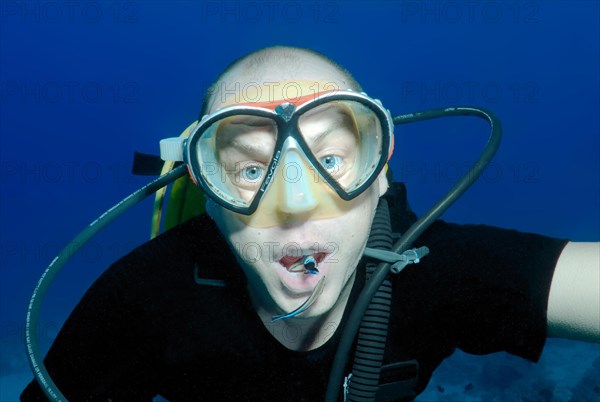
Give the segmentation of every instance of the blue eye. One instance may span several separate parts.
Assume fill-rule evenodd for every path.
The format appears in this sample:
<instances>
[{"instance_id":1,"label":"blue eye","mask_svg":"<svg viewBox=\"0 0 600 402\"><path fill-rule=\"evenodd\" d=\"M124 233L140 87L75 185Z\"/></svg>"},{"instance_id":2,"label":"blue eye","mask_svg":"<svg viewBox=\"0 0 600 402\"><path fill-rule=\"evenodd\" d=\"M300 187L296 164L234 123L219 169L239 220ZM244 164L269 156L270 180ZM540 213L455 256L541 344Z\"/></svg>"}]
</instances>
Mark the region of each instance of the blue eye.
<instances>
[{"instance_id":1,"label":"blue eye","mask_svg":"<svg viewBox=\"0 0 600 402\"><path fill-rule=\"evenodd\" d=\"M328 155L320 159L321 164L329 171L340 169L339 168L342 162L342 160L339 156L333 155Z\"/></svg>"},{"instance_id":2,"label":"blue eye","mask_svg":"<svg viewBox=\"0 0 600 402\"><path fill-rule=\"evenodd\" d=\"M243 179L249 182L255 182L259 180L262 176L262 169L258 166L250 166L248 167L243 169L242 171L242 175Z\"/></svg>"}]
</instances>

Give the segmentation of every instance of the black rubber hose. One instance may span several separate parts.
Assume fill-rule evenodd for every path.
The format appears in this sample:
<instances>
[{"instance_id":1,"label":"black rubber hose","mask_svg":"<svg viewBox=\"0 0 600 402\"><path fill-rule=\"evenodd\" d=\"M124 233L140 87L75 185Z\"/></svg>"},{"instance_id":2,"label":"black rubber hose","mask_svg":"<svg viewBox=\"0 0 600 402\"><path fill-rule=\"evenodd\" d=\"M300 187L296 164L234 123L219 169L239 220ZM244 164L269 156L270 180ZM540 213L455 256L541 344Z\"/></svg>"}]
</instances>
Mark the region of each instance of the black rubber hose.
<instances>
[{"instance_id":1,"label":"black rubber hose","mask_svg":"<svg viewBox=\"0 0 600 402\"><path fill-rule=\"evenodd\" d=\"M27 354L31 368L41 388L50 401L68 401L54 383L46 369L39 352L39 347L36 341L35 331L44 297L51 283L60 270L73 255L80 248L96 234L112 221L130 208L142 201L143 199L187 173L187 165L182 165L157 178L128 196L112 207L91 223L70 242L48 266L37 283L30 300L27 311L25 333L25 340L27 348Z\"/></svg>"},{"instance_id":2,"label":"black rubber hose","mask_svg":"<svg viewBox=\"0 0 600 402\"><path fill-rule=\"evenodd\" d=\"M484 119L490 124L491 132L486 146L474 166L452 187L448 193L425 214L415 222L403 236L394 244L392 251L400 254L408 249L417 238L470 187L481 174L496 152L500 144L502 131L499 119L491 112L485 109L473 107L454 107L450 108L438 109L404 115L396 116L393 120L395 124L404 124L444 117L461 116L472 116ZM349 354L355 339L361 320L372 298L389 273L391 265L387 263L380 263L372 277L365 285L355 304L337 349L329 379L325 398L325 402L335 402L338 396Z\"/></svg>"},{"instance_id":3,"label":"black rubber hose","mask_svg":"<svg viewBox=\"0 0 600 402\"><path fill-rule=\"evenodd\" d=\"M386 343L391 309L392 289L392 283L388 276L383 282L371 300L369 306L362 319L359 331L352 371L352 376L347 400L359 402L373 400L378 389L379 379ZM389 210L388 204L386 199L381 198L375 214L367 247L389 251L393 244ZM368 262L366 268L366 280L368 281L377 267L377 262Z\"/></svg>"}]
</instances>

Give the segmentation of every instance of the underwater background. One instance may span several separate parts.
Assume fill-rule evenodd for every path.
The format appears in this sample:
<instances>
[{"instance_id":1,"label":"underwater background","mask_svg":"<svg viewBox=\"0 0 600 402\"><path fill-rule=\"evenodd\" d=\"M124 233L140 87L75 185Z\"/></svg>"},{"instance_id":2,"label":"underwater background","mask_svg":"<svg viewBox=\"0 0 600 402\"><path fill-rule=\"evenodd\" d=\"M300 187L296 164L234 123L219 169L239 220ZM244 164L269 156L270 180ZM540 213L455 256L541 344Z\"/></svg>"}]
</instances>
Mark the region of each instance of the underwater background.
<instances>
[{"instance_id":1,"label":"underwater background","mask_svg":"<svg viewBox=\"0 0 600 402\"><path fill-rule=\"evenodd\" d=\"M581 241L600 241L600 44L600 7L597 1L259 1L255 2L187 1L0 1L0 183L1 345L0 402L14 401L31 377L23 339L26 306L35 284L48 263L84 227L111 206L151 179L130 174L133 151L158 154L158 140L177 135L197 117L203 94L217 74L235 58L267 45L292 45L319 50L351 71L369 95L380 99L393 115L448 106L475 105L491 109L501 118L505 135L499 152L478 182L442 217L450 222L487 224ZM549 339L539 365L503 353L475 357L458 351L443 363L418 401L600 401L600 345ZM396 128L396 152L390 163L396 179L407 183L411 207L421 215L469 168L487 139L487 127L453 118ZM37 333L44 354L71 310L95 278L113 261L149 237L152 200L148 199L115 222L80 251L58 276L48 294Z\"/></svg>"}]
</instances>

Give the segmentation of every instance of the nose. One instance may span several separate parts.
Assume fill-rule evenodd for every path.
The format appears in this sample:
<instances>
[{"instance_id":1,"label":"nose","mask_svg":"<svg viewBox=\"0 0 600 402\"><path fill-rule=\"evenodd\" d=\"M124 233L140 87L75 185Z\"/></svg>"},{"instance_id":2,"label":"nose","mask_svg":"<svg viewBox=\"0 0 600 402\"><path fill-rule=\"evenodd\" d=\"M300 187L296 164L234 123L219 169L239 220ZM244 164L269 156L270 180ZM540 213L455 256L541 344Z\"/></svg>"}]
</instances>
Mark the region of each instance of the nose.
<instances>
[{"instance_id":1,"label":"nose","mask_svg":"<svg viewBox=\"0 0 600 402\"><path fill-rule=\"evenodd\" d=\"M318 204L313 187L313 181L314 177L311 176L311 170L304 161L297 149L289 149L282 160L283 168L281 172L283 176L281 179L280 198L278 205L279 211L289 214L296 214L310 211L317 207Z\"/></svg>"}]
</instances>

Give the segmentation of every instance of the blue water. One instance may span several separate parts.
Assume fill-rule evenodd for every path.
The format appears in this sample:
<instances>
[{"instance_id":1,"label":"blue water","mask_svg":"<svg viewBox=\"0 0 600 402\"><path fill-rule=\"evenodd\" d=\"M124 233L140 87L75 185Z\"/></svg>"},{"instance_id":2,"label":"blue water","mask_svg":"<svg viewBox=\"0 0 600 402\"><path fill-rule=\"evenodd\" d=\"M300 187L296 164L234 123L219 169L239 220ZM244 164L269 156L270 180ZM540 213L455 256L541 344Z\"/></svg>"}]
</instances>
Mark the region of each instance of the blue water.
<instances>
[{"instance_id":1,"label":"blue water","mask_svg":"<svg viewBox=\"0 0 600 402\"><path fill-rule=\"evenodd\" d=\"M0 6L0 108L1 352L0 401L13 401L30 377L22 343L25 307L36 280L58 250L95 217L148 180L129 174L133 150L157 154L160 138L177 135L197 116L204 89L231 60L261 47L278 44L299 46L320 50L350 70L370 95L381 99L394 115L436 107L472 104L493 109L503 121L504 137L501 149L482 179L444 216L449 221L483 223L583 241L600 241L600 126L599 4L593 1L469 2L338 2L111 2L81 1L71 2L1 1ZM476 358L459 353L443 364L420 401L590 400L585 392L597 385L599 346L569 341L551 341L537 366L503 354ZM390 164L398 179L407 181L412 208L421 213L464 173L486 139L485 127L450 121L422 124L397 130L396 153ZM134 209L85 247L63 271L49 293L38 333L44 351L89 284L115 259L149 237L150 201Z\"/></svg>"}]
</instances>

